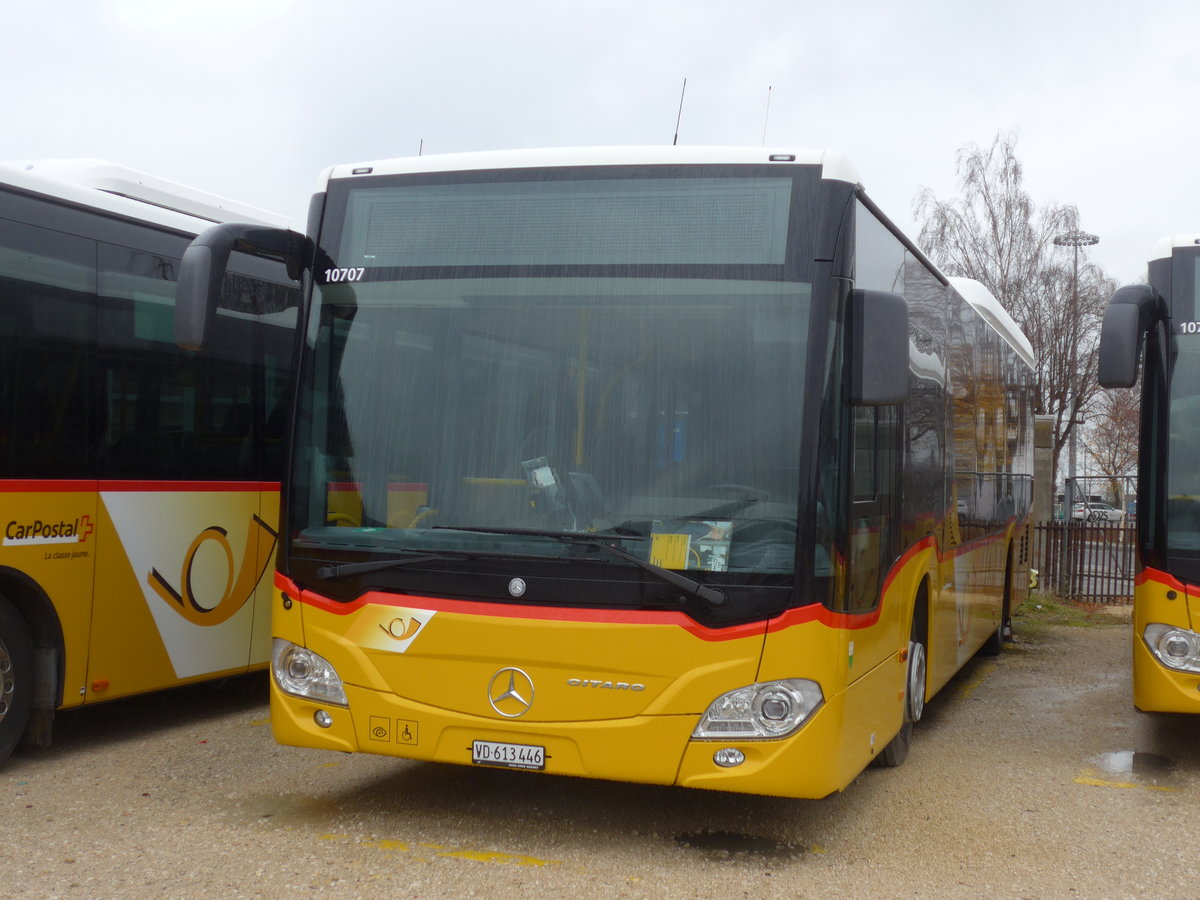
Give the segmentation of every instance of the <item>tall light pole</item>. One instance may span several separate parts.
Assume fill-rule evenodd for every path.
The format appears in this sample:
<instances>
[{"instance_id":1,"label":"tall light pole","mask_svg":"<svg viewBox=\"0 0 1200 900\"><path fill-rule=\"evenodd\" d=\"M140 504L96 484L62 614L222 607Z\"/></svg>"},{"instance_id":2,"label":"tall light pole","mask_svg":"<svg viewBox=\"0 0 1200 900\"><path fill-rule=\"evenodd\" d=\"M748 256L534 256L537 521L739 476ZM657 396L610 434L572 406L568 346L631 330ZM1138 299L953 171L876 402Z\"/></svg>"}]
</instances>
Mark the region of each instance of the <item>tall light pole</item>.
<instances>
[{"instance_id":1,"label":"tall light pole","mask_svg":"<svg viewBox=\"0 0 1200 900\"><path fill-rule=\"evenodd\" d=\"M1073 258L1071 303L1069 311L1071 338L1070 343L1071 372L1078 379L1079 308L1078 289L1078 270L1079 248L1098 244L1099 237L1076 228L1054 237L1053 244L1073 248ZM1072 382L1071 388L1069 444L1069 465L1064 494L1064 526L1071 521L1074 503L1077 453L1077 418L1080 406L1079 393ZM1070 591L1070 578L1065 565L1060 568L1062 582L1060 592L1067 595ZM1064 563L1066 558L1066 544L1064 531L1063 552Z\"/></svg>"}]
</instances>

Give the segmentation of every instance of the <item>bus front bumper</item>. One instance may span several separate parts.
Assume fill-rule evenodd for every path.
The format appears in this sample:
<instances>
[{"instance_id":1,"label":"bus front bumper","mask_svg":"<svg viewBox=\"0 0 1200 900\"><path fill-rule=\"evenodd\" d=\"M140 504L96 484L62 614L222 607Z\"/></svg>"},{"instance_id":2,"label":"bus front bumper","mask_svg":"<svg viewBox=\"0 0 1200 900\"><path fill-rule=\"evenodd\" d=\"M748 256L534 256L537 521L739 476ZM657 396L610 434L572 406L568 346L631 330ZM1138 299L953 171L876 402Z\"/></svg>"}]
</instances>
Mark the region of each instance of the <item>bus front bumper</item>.
<instances>
[{"instance_id":1,"label":"bus front bumper","mask_svg":"<svg viewBox=\"0 0 1200 900\"><path fill-rule=\"evenodd\" d=\"M490 720L417 704L394 695L346 685L347 707L324 704L288 694L271 682L271 718L274 737L281 744L465 765L490 765L475 761L477 742L520 748L541 748L541 767L521 758L506 767L536 770L551 774L802 798L821 798L845 787L858 771L848 771L838 754L841 713L841 698L831 698L794 734L782 740L693 741L691 737L697 715L638 716L630 719L545 723ZM744 759L735 766L719 765L715 757L723 749L739 750Z\"/></svg>"}]
</instances>

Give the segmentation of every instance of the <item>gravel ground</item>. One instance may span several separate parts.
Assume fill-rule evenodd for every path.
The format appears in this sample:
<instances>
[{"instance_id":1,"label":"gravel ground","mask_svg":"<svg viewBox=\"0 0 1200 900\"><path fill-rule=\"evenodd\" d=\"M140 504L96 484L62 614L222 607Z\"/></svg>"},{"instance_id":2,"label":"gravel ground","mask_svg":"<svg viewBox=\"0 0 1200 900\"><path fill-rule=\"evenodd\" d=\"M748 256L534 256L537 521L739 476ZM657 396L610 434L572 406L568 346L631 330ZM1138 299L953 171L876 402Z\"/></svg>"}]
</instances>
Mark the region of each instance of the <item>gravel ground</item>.
<instances>
[{"instance_id":1,"label":"gravel ground","mask_svg":"<svg viewBox=\"0 0 1200 900\"><path fill-rule=\"evenodd\" d=\"M345 897L890 897L1104 898L1198 895L1198 857L1191 848L1200 789L1200 718L1145 716L1134 711L1129 700L1129 617L1119 615L1101 628L1018 627L1017 640L998 660L975 660L928 707L907 763L898 770L869 769L842 794L820 801L792 801L434 765L275 746L267 722L265 675L59 715L53 749L17 754L0 771L1 897L291 897L329 891Z\"/></svg>"}]
</instances>

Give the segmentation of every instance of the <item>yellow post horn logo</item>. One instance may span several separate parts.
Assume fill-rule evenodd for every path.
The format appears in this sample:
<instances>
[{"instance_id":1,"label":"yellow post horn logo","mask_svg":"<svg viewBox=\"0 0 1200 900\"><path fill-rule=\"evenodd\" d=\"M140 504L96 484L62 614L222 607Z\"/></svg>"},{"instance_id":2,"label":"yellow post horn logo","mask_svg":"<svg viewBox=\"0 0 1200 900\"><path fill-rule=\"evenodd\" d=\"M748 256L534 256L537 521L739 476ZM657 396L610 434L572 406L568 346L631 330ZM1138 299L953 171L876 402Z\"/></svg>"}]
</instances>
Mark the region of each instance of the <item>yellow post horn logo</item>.
<instances>
[{"instance_id":1,"label":"yellow post horn logo","mask_svg":"<svg viewBox=\"0 0 1200 900\"><path fill-rule=\"evenodd\" d=\"M405 620L405 616L392 619L386 626L380 623L379 628L394 639L403 641L413 637L422 626L422 621L413 616Z\"/></svg>"},{"instance_id":2,"label":"yellow post horn logo","mask_svg":"<svg viewBox=\"0 0 1200 900\"><path fill-rule=\"evenodd\" d=\"M180 578L181 589L175 589L157 569L152 569L148 577L148 583L164 600L190 623L205 626L218 625L226 621L242 608L249 599L270 561L277 533L255 514L248 532L240 569L235 567L233 552L228 539L226 530L218 526L208 526L195 538L185 555ZM225 587L219 601L214 605L205 607L197 599L192 588L192 569L197 551L206 541L215 541L224 554L228 570Z\"/></svg>"}]
</instances>

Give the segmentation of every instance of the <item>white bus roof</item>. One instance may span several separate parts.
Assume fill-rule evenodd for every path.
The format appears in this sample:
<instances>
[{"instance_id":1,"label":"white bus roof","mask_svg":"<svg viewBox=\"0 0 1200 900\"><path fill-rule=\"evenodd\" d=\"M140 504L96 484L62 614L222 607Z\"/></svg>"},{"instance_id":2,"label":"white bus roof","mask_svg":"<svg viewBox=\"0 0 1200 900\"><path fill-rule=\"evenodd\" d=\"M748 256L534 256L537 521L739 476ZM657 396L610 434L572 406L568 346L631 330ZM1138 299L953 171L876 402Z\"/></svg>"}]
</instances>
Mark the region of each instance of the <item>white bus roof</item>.
<instances>
[{"instance_id":1,"label":"white bus roof","mask_svg":"<svg viewBox=\"0 0 1200 900\"><path fill-rule=\"evenodd\" d=\"M981 283L973 279L958 277L949 277L948 281L951 287L961 295L1011 346L1031 369L1037 369L1031 343L1017 324L990 291Z\"/></svg>"},{"instance_id":2,"label":"white bus roof","mask_svg":"<svg viewBox=\"0 0 1200 900\"><path fill-rule=\"evenodd\" d=\"M247 205L101 160L89 159L66 159L0 163L0 184L47 196L73 204L194 234L213 224L233 221L282 227L290 225L284 217Z\"/></svg>"},{"instance_id":3,"label":"white bus roof","mask_svg":"<svg viewBox=\"0 0 1200 900\"><path fill-rule=\"evenodd\" d=\"M328 180L368 174L381 175L563 166L740 164L810 164L822 166L822 178L858 184L858 174L845 156L832 151L783 147L664 146L628 146L553 148L463 153L399 158L333 166L321 173L318 191L324 190Z\"/></svg>"},{"instance_id":4,"label":"white bus roof","mask_svg":"<svg viewBox=\"0 0 1200 900\"><path fill-rule=\"evenodd\" d=\"M1175 248L1200 246L1200 234L1196 233L1191 234L1171 235L1162 238L1155 244L1148 261L1169 258Z\"/></svg>"}]
</instances>

